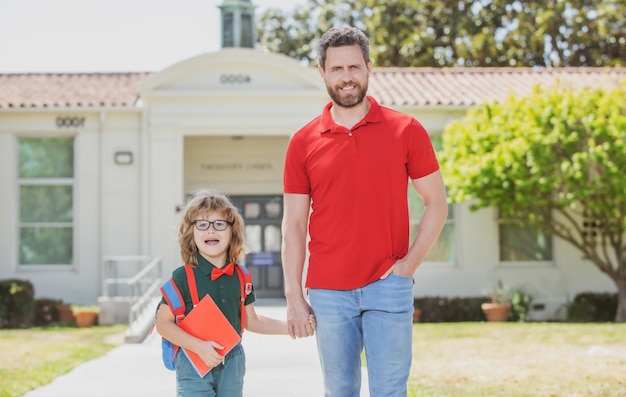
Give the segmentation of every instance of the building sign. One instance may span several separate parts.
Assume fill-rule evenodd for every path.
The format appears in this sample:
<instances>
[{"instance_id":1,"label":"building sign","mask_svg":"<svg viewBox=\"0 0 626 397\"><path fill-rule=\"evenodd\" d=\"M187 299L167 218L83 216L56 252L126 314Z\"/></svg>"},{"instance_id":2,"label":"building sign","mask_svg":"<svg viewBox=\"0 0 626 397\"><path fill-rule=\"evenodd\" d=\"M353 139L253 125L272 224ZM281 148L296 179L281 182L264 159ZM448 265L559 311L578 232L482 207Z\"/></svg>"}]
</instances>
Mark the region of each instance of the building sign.
<instances>
[{"instance_id":1,"label":"building sign","mask_svg":"<svg viewBox=\"0 0 626 397\"><path fill-rule=\"evenodd\" d=\"M273 165L269 162L212 162L208 163L204 162L200 164L201 170L206 171L273 171Z\"/></svg>"},{"instance_id":2,"label":"building sign","mask_svg":"<svg viewBox=\"0 0 626 397\"><path fill-rule=\"evenodd\" d=\"M247 84L251 82L251 78L249 75L241 74L223 74L221 75L220 76L220 83L223 84Z\"/></svg>"},{"instance_id":3,"label":"building sign","mask_svg":"<svg viewBox=\"0 0 626 397\"><path fill-rule=\"evenodd\" d=\"M241 137L221 136L211 137L195 136L185 138L184 163L185 192L191 192L199 189L210 188L224 193L235 194L258 194L262 192L273 193L282 191L282 175L284 154L289 141L289 136L272 137L250 136Z\"/></svg>"},{"instance_id":4,"label":"building sign","mask_svg":"<svg viewBox=\"0 0 626 397\"><path fill-rule=\"evenodd\" d=\"M249 254L250 259L251 257L251 262L250 262L252 266L273 266L275 263L275 253L268 251L263 251L259 252L254 252Z\"/></svg>"},{"instance_id":5,"label":"building sign","mask_svg":"<svg viewBox=\"0 0 626 397\"><path fill-rule=\"evenodd\" d=\"M58 128L71 128L84 127L85 121L85 117L69 116L60 116L56 118L55 123Z\"/></svg>"}]
</instances>

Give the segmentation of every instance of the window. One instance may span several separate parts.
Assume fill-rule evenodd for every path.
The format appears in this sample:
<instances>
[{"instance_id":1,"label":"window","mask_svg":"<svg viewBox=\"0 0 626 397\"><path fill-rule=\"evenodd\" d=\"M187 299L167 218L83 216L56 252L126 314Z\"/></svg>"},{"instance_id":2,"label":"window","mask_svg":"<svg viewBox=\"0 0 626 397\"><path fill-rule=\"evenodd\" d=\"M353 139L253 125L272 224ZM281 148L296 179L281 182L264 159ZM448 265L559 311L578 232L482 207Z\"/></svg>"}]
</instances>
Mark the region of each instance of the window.
<instances>
[{"instance_id":1,"label":"window","mask_svg":"<svg viewBox=\"0 0 626 397\"><path fill-rule=\"evenodd\" d=\"M246 48L254 48L254 24L252 21L252 15L245 13L241 15L241 41L240 46Z\"/></svg>"},{"instance_id":2,"label":"window","mask_svg":"<svg viewBox=\"0 0 626 397\"><path fill-rule=\"evenodd\" d=\"M500 220L499 227L499 233L500 261L507 262L543 262L552 260L552 239L550 235L546 235L536 227L529 225L521 225L512 221Z\"/></svg>"},{"instance_id":3,"label":"window","mask_svg":"<svg viewBox=\"0 0 626 397\"><path fill-rule=\"evenodd\" d=\"M443 229L438 239L429 252L424 261L425 262L444 262L454 264L456 259L454 217L454 205L448 205L448 215ZM411 185L409 187L408 199L409 203L410 233L410 243L414 240L417 233L418 225L424 210L423 203ZM430 137L436 151L440 150L442 146L442 140L440 135Z\"/></svg>"},{"instance_id":4,"label":"window","mask_svg":"<svg viewBox=\"0 0 626 397\"><path fill-rule=\"evenodd\" d=\"M439 237L425 258L424 262L440 262L455 263L455 249L454 216L454 206L448 204L448 215L443 229ZM424 210L423 203L411 185L409 188L409 206L410 228L410 243L415 239L420 220Z\"/></svg>"},{"instance_id":5,"label":"window","mask_svg":"<svg viewBox=\"0 0 626 397\"><path fill-rule=\"evenodd\" d=\"M231 12L224 12L222 16L222 27L223 25L222 34L223 34L222 43L223 47L235 47L234 38L234 28L235 24L234 19L234 14Z\"/></svg>"},{"instance_id":6,"label":"window","mask_svg":"<svg viewBox=\"0 0 626 397\"><path fill-rule=\"evenodd\" d=\"M73 265L73 218L74 162L74 138L20 138L18 144L19 150L18 180L19 188L19 265Z\"/></svg>"}]
</instances>

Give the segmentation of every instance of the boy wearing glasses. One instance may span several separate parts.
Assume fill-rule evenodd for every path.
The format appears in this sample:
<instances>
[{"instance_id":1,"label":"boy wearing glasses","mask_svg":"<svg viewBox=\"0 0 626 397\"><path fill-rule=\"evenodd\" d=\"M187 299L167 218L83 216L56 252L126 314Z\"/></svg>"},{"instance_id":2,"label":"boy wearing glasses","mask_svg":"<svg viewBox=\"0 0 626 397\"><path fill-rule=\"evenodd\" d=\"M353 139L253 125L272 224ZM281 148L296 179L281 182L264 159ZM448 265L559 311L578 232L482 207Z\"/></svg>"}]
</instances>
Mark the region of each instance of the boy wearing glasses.
<instances>
[{"instance_id":1,"label":"boy wearing glasses","mask_svg":"<svg viewBox=\"0 0 626 397\"><path fill-rule=\"evenodd\" d=\"M236 331L241 331L241 281L233 267L245 254L243 219L235 207L226 196L205 191L201 191L194 194L183 210L178 237L183 262L192 266L200 299L208 293ZM176 324L175 317L163 298L156 317L156 329L161 336L178 346L197 353L206 364L213 369L203 377L199 376L185 354L176 354L177 397L201 395L223 397L242 397L243 381L245 370L245 355L240 343L224 356L218 353L223 347L214 341L203 341L187 333ZM255 295L253 290L245 299L245 329L255 333L289 335L286 322L258 315L254 307ZM184 267L182 266L173 271L172 278L178 287L186 306L186 315L192 310L193 304ZM313 315L309 319L311 327L315 328L315 321Z\"/></svg>"}]
</instances>

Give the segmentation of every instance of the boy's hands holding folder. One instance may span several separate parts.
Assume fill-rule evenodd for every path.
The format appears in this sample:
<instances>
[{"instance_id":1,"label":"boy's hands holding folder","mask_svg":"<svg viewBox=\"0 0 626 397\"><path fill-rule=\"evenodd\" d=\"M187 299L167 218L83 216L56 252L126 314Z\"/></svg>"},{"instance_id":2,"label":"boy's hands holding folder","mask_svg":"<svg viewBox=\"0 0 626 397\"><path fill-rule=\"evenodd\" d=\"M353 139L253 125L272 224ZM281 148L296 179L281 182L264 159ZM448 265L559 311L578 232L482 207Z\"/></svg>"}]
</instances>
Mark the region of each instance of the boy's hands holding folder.
<instances>
[{"instance_id":1,"label":"boy's hands holding folder","mask_svg":"<svg viewBox=\"0 0 626 397\"><path fill-rule=\"evenodd\" d=\"M223 346L216 342L212 341L199 341L197 350L193 351L210 367L214 367L218 365L223 361L224 357L220 351L223 350Z\"/></svg>"}]
</instances>

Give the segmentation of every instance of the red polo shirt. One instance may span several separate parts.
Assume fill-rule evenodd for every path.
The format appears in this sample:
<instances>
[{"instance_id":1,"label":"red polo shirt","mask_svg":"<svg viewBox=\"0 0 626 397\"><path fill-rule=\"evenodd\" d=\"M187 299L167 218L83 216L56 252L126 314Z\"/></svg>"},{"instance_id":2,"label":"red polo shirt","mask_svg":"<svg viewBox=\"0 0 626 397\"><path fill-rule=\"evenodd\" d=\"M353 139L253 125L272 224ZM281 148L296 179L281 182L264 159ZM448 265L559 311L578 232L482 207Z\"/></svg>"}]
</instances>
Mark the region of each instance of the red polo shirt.
<instances>
[{"instance_id":1,"label":"red polo shirt","mask_svg":"<svg viewBox=\"0 0 626 397\"><path fill-rule=\"evenodd\" d=\"M397 259L406 255L409 245L409 228L407 194L409 180L426 176L440 169L427 132L416 119L408 115L380 106L372 97L368 97L372 107L364 119L349 129L335 123L330 114L330 102L320 115L294 134L287 149L284 174L284 193L310 194L312 201L312 209L309 226L309 263L306 286L312 288L348 290L361 287L378 279Z\"/></svg>"}]
</instances>

